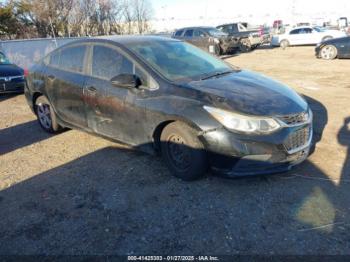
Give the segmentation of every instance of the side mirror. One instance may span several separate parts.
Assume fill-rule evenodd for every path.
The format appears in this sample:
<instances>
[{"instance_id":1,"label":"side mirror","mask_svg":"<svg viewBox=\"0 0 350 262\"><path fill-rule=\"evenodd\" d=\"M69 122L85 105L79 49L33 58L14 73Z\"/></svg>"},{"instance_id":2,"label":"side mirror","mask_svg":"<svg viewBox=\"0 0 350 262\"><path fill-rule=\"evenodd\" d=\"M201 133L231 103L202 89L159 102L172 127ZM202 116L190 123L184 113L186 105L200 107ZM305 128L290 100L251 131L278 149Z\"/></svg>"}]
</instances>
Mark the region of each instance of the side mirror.
<instances>
[{"instance_id":1,"label":"side mirror","mask_svg":"<svg viewBox=\"0 0 350 262\"><path fill-rule=\"evenodd\" d=\"M110 80L113 85L119 87L132 88L136 88L140 86L141 85L141 81L139 77L135 75L131 74L121 74L114 77Z\"/></svg>"}]
</instances>

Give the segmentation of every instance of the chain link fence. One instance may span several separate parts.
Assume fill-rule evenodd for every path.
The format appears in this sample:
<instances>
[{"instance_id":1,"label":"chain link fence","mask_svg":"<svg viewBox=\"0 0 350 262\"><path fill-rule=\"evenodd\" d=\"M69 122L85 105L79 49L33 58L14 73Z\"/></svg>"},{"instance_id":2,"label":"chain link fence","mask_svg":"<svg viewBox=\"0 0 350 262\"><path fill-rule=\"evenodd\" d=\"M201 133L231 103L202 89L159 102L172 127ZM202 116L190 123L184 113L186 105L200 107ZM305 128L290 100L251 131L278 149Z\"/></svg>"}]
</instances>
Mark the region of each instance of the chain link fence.
<instances>
[{"instance_id":1,"label":"chain link fence","mask_svg":"<svg viewBox=\"0 0 350 262\"><path fill-rule=\"evenodd\" d=\"M39 39L18 40L4 41L0 41L0 51L4 53L9 59L13 63L23 68L28 68L32 66L36 62L42 58L47 54L58 47L59 47L72 41L78 40L83 38L55 38L57 39L49 38Z\"/></svg>"}]
</instances>

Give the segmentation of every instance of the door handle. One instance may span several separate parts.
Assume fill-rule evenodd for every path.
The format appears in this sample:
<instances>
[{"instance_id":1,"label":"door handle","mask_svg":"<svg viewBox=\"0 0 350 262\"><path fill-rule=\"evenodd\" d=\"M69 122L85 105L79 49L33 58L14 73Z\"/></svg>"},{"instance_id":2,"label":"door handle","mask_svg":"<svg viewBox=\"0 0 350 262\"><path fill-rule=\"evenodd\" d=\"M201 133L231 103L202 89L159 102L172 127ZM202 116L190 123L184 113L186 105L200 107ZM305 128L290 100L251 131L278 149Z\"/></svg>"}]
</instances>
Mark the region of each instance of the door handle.
<instances>
[{"instance_id":1,"label":"door handle","mask_svg":"<svg viewBox=\"0 0 350 262\"><path fill-rule=\"evenodd\" d=\"M97 89L95 87L91 86L86 88L88 89L87 90L92 93L96 93L97 91Z\"/></svg>"}]
</instances>

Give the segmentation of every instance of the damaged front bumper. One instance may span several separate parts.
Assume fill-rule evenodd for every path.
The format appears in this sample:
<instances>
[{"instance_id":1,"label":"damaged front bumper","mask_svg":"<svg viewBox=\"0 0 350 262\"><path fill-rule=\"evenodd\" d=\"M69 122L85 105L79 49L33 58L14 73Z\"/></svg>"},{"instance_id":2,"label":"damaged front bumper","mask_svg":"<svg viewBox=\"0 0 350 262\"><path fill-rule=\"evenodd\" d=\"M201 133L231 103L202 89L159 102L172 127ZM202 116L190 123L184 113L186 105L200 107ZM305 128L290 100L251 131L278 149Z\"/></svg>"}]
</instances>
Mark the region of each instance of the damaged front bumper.
<instances>
[{"instance_id":1,"label":"damaged front bumper","mask_svg":"<svg viewBox=\"0 0 350 262\"><path fill-rule=\"evenodd\" d=\"M213 171L227 176L241 176L271 174L288 171L294 166L304 161L308 157L312 139L312 126L310 122L305 124L284 128L270 135L264 136L249 136L230 132L223 127L203 133L202 138L210 155L211 165Z\"/></svg>"}]
</instances>

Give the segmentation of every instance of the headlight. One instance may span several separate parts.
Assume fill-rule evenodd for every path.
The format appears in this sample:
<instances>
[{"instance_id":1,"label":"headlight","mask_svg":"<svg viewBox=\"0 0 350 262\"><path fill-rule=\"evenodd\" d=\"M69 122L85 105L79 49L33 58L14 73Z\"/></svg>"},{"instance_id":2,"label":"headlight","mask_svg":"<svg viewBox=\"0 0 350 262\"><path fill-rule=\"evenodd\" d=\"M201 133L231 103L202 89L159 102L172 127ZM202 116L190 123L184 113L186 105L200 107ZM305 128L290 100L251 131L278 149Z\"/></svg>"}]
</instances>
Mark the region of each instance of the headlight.
<instances>
[{"instance_id":1,"label":"headlight","mask_svg":"<svg viewBox=\"0 0 350 262\"><path fill-rule=\"evenodd\" d=\"M209 112L212 116L228 129L233 131L252 134L266 134L271 133L279 129L281 126L275 119L266 117L260 117L248 116L235 113L220 109L207 106L204 106L204 109Z\"/></svg>"}]
</instances>

